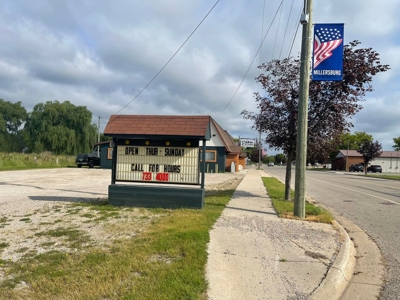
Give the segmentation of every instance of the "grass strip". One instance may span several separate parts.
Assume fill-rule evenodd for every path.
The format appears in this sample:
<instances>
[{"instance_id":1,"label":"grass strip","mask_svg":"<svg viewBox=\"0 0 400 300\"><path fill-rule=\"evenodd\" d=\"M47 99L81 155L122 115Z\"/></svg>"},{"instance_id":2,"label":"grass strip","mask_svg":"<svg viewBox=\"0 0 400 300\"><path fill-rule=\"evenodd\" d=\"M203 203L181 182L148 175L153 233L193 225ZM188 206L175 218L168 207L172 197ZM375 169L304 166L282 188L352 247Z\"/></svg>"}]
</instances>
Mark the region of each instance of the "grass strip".
<instances>
[{"instance_id":1,"label":"grass strip","mask_svg":"<svg viewBox=\"0 0 400 300\"><path fill-rule=\"evenodd\" d=\"M368 175L364 175L364 176L368 177L384 179L396 180L400 180L400 175L375 175L369 174Z\"/></svg>"},{"instance_id":2,"label":"grass strip","mask_svg":"<svg viewBox=\"0 0 400 300\"><path fill-rule=\"evenodd\" d=\"M287 218L296 219L293 212L294 210L294 202L286 200L284 198L285 185L276 178L272 177L263 177L262 179L265 186L268 194L272 201L274 207L279 216L283 218ZM333 217L329 212L322 208L306 201L305 212L305 220L316 222L325 223L332 223ZM294 196L294 192L292 189L290 192L290 197L293 201Z\"/></svg>"},{"instance_id":3,"label":"grass strip","mask_svg":"<svg viewBox=\"0 0 400 300\"><path fill-rule=\"evenodd\" d=\"M35 169L52 168L76 167L75 162L75 156L67 155L54 155L47 153L43 153L39 154L31 153L27 154L21 153L8 153L0 152L0 171L23 170Z\"/></svg>"},{"instance_id":4,"label":"grass strip","mask_svg":"<svg viewBox=\"0 0 400 300\"><path fill-rule=\"evenodd\" d=\"M0 283L0 299L135 299L206 299L207 284L205 277L205 267L207 260L207 245L209 241L209 232L213 225L232 196L234 190L214 192L205 198L205 206L203 210L191 209L165 210L161 209L148 210L149 214L162 214L142 232L134 237L127 239L118 239L112 246L105 249L92 246L78 251L66 253L61 251L52 251L33 256L29 255L17 262L7 261L0 261L0 271L3 271L7 279ZM75 237L68 232L59 232L62 228L48 234Z\"/></svg>"}]
</instances>

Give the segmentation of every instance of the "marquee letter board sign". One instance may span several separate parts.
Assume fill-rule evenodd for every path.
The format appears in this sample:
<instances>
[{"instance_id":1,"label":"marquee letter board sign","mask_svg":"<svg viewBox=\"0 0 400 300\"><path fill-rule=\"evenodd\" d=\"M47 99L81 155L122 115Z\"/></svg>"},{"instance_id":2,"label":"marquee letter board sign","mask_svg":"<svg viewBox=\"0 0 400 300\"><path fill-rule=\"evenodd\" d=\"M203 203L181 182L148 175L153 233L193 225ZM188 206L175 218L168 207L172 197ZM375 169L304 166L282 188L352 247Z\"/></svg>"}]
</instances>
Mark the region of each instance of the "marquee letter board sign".
<instances>
[{"instance_id":1,"label":"marquee letter board sign","mask_svg":"<svg viewBox=\"0 0 400 300\"><path fill-rule=\"evenodd\" d=\"M191 184L199 184L199 144L198 140L173 140L169 141L151 140L130 140L119 140L117 145L116 176L117 181L147 182L160 183Z\"/></svg>"}]
</instances>

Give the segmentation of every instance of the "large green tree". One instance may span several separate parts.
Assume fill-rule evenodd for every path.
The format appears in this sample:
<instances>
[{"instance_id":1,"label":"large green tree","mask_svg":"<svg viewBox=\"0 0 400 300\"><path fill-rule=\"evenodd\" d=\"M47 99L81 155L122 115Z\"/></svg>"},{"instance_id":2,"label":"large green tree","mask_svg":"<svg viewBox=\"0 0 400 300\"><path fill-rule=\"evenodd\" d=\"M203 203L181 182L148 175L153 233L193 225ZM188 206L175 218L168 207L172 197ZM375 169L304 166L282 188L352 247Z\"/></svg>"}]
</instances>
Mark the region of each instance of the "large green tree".
<instances>
[{"instance_id":1,"label":"large green tree","mask_svg":"<svg viewBox=\"0 0 400 300\"><path fill-rule=\"evenodd\" d=\"M373 139L372 135L368 134L365 132L359 132L357 131L353 133L354 134L348 132L344 133L339 136L339 141L338 150L343 150L347 149L352 150L358 150L363 142L366 141L372 141Z\"/></svg>"},{"instance_id":2,"label":"large green tree","mask_svg":"<svg viewBox=\"0 0 400 300\"><path fill-rule=\"evenodd\" d=\"M92 144L97 141L96 126L92 123L92 114L85 106L76 106L68 101L61 103L59 101L49 102L37 104L29 115L26 125L27 141L32 152L50 151L58 154L62 153L73 154L90 151Z\"/></svg>"},{"instance_id":3,"label":"large green tree","mask_svg":"<svg viewBox=\"0 0 400 300\"><path fill-rule=\"evenodd\" d=\"M11 102L0 99L0 151L7 152L20 152L24 147L24 143L22 137L22 133L21 126L25 123L27 118L27 114L26 109L22 106L21 102L11 103Z\"/></svg>"},{"instance_id":4,"label":"large green tree","mask_svg":"<svg viewBox=\"0 0 400 300\"><path fill-rule=\"evenodd\" d=\"M348 131L353 126L351 119L362 107L359 102L363 101L366 94L372 91L372 78L377 74L388 70L390 66L381 64L378 53L371 48L359 48L360 42L354 41L344 46L344 69L342 81L315 81L310 83L309 90L307 153L309 157L328 157L332 143L341 133ZM254 121L253 129L263 131L266 137L265 141L271 148L283 150L288 159L285 181L285 199L289 199L291 176L291 161L295 158L296 148L299 89L300 59L287 58L282 60L274 60L258 67L264 72L257 77L256 81L261 84L265 93L255 93L255 98L258 105L258 113L242 111L243 117Z\"/></svg>"}]
</instances>

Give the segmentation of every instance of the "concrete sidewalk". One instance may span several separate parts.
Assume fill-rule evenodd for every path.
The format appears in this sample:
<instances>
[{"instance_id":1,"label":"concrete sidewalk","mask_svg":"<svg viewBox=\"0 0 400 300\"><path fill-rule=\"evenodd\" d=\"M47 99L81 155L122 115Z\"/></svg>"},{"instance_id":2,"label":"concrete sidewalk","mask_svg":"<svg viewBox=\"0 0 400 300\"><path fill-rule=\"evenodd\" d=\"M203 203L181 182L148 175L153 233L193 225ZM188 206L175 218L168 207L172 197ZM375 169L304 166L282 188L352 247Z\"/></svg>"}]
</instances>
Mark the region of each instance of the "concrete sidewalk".
<instances>
[{"instance_id":1,"label":"concrete sidewalk","mask_svg":"<svg viewBox=\"0 0 400 300\"><path fill-rule=\"evenodd\" d=\"M212 300L247 299L339 299L345 288L354 268L354 248L347 234L340 225L323 224L279 218L273 208L261 178L268 176L264 171L259 171L250 168L233 195L231 200L214 226L210 233L210 242L208 246L208 262L206 268L206 276L209 284L208 297Z\"/></svg>"}]
</instances>

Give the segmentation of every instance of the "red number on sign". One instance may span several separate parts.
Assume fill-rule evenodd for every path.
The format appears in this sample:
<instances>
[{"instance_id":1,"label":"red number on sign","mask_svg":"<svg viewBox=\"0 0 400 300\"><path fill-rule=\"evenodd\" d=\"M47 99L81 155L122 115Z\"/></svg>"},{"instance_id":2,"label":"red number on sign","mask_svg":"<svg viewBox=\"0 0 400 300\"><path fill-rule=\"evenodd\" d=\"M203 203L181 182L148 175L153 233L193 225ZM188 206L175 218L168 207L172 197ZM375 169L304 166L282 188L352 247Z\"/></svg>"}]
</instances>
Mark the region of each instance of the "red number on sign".
<instances>
[{"instance_id":1,"label":"red number on sign","mask_svg":"<svg viewBox=\"0 0 400 300\"><path fill-rule=\"evenodd\" d=\"M161 181L168 181L168 175L170 174L166 173L157 173L156 176L156 180Z\"/></svg>"},{"instance_id":2,"label":"red number on sign","mask_svg":"<svg viewBox=\"0 0 400 300\"><path fill-rule=\"evenodd\" d=\"M150 172L143 172L142 175L142 180L146 181L150 181L152 178L152 173Z\"/></svg>"}]
</instances>

